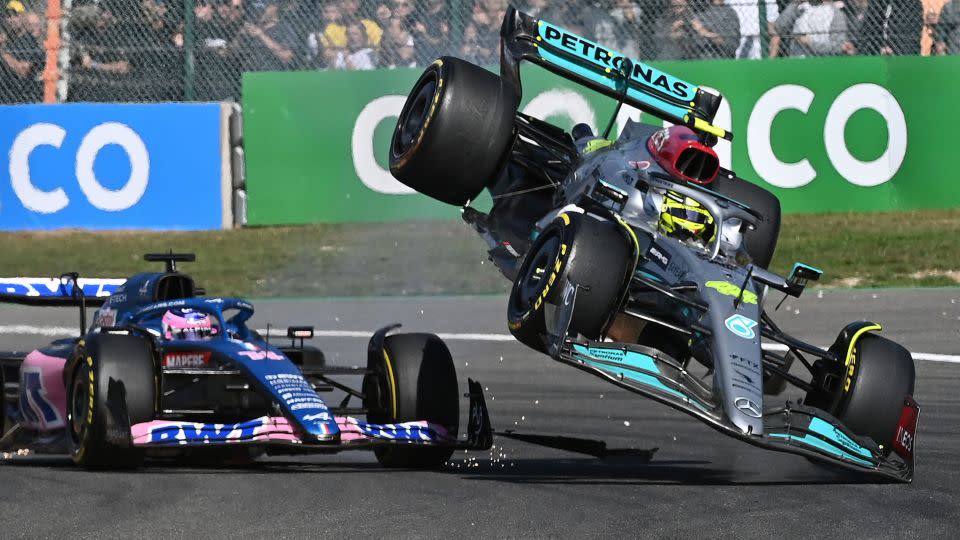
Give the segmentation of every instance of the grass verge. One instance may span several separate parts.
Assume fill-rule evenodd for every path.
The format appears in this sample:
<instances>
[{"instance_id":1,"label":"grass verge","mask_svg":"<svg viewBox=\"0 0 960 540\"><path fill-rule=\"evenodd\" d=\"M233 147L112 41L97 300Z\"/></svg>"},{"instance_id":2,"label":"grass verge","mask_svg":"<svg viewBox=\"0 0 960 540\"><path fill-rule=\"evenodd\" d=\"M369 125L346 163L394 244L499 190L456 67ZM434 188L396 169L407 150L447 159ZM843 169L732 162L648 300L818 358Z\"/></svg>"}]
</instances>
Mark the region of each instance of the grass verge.
<instances>
[{"instance_id":1,"label":"grass verge","mask_svg":"<svg viewBox=\"0 0 960 540\"><path fill-rule=\"evenodd\" d=\"M482 242L464 224L444 222L413 222L396 224L319 225L300 227L279 227L207 232L97 232L76 231L0 233L0 276L54 276L67 271L79 271L84 276L119 277L160 266L142 261L143 253L171 250L197 252L198 262L181 266L212 294L266 297L503 293L510 287L487 260ZM960 284L960 210L867 214L839 214L785 217L773 270L786 274L797 260L825 269L822 286L853 287L923 286L955 286Z\"/></svg>"}]
</instances>

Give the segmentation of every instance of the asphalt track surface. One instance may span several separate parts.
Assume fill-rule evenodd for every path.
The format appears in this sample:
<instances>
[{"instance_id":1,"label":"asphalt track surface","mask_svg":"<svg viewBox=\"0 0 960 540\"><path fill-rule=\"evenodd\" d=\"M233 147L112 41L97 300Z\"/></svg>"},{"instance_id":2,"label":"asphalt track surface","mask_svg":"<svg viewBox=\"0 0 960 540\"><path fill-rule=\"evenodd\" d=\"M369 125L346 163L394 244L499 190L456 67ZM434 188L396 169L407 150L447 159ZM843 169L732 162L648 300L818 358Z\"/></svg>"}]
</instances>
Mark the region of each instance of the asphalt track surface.
<instances>
[{"instance_id":1,"label":"asphalt track surface","mask_svg":"<svg viewBox=\"0 0 960 540\"><path fill-rule=\"evenodd\" d=\"M604 440L612 448L657 449L651 461L637 456L600 460L500 438L493 451L457 455L441 472L388 471L379 468L371 454L358 452L329 456L268 458L254 468L150 466L136 473L90 473L74 469L64 457L33 456L0 462L0 537L87 538L302 538L326 536L415 538L517 537L786 538L957 538L960 476L960 364L948 361L917 361L916 399L921 405L917 472L912 485L891 484L816 466L799 457L762 451L726 437L686 416L492 336L504 335L504 297L258 301L257 326L306 323L334 333L317 341L334 364L362 364L366 341L352 332L370 331L382 323L402 322L407 330L459 334L448 340L463 387L468 376L483 383L494 427L533 433L570 435ZM886 334L918 352L960 356L960 289L809 292L800 301L788 300L775 316L786 330L815 343L828 344L846 321L867 318L884 324ZM70 313L0 306L0 349L25 349L49 338L12 332L75 324Z\"/></svg>"}]
</instances>

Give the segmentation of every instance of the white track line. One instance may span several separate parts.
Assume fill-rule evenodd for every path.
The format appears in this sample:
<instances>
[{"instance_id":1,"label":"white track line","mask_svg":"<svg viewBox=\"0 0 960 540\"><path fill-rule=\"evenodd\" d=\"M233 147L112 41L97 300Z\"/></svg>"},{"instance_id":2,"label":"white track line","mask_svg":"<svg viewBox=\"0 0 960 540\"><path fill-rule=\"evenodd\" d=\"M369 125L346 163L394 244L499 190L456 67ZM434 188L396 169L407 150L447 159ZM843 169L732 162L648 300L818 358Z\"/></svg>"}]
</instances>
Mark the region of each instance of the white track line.
<instances>
[{"instance_id":1,"label":"white track line","mask_svg":"<svg viewBox=\"0 0 960 540\"><path fill-rule=\"evenodd\" d=\"M15 325L0 325L0 335L34 335L46 337L66 337L78 335L78 327ZM453 341L468 341L511 342L515 340L511 334L481 333L437 333L441 339ZM318 337L343 338L369 338L373 331L327 330L315 330L314 335ZM925 361L960 364L960 355L952 355L916 352L911 354L916 361ZM763 349L782 352L788 350L784 344L763 344ZM286 329L276 328L271 328L269 333L271 337L286 337ZM256 329L260 334L267 335L267 329Z\"/></svg>"}]
</instances>

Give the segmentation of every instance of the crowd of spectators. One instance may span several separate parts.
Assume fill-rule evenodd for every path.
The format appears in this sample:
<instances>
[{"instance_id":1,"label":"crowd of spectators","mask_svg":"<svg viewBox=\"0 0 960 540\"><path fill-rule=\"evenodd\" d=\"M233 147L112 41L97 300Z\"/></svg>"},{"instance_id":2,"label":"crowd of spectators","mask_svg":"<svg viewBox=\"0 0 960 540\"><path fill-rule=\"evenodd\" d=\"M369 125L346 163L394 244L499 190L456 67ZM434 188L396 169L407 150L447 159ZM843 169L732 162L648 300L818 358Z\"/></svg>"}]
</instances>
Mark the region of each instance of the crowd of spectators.
<instances>
[{"instance_id":1,"label":"crowd of spectators","mask_svg":"<svg viewBox=\"0 0 960 540\"><path fill-rule=\"evenodd\" d=\"M193 0L192 24L184 15L184 0L73 0L62 40L70 56L64 76L70 100L160 101L185 99L185 79L192 70L196 100L239 99L242 72L290 70L365 70L423 66L442 54L453 54L479 64L497 64L499 57L499 29L508 0ZM653 60L786 56L960 54L960 0L514 0L519 9L562 25L634 58ZM38 101L42 99L46 28L42 16L47 0L0 0L5 3L0 33L0 99L1 103ZM762 40L761 25L769 40Z\"/></svg>"}]
</instances>

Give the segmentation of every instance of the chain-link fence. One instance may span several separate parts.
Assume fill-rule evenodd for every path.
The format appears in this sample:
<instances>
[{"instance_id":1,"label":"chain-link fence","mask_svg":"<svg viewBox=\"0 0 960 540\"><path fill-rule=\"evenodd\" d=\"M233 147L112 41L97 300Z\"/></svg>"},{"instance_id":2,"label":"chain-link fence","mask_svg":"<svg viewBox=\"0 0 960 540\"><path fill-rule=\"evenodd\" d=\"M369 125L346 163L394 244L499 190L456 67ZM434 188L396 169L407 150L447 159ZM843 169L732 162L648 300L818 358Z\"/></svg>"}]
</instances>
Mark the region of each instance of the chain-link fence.
<instances>
[{"instance_id":1,"label":"chain-link fence","mask_svg":"<svg viewBox=\"0 0 960 540\"><path fill-rule=\"evenodd\" d=\"M507 0L0 0L6 9L0 32L0 102L239 100L241 74L246 71L342 69L353 70L421 66L446 53L481 64L498 62L498 32ZM960 0L847 0L843 2L815 0L525 0L516 7L643 60L878 54L906 55L960 53Z\"/></svg>"}]
</instances>

